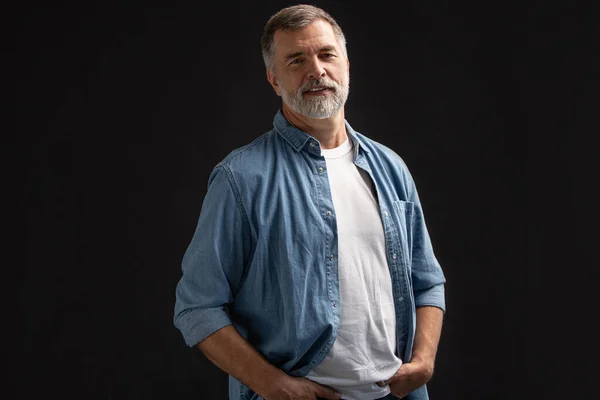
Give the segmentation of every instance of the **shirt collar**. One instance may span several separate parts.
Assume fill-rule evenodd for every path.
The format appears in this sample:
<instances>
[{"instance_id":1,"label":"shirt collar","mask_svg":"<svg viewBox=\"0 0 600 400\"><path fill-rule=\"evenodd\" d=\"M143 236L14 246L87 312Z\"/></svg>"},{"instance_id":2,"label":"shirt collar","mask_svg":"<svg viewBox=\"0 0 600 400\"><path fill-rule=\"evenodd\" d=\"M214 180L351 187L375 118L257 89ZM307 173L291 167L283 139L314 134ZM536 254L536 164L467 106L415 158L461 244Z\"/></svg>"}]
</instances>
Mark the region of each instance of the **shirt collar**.
<instances>
[{"instance_id":1,"label":"shirt collar","mask_svg":"<svg viewBox=\"0 0 600 400\"><path fill-rule=\"evenodd\" d=\"M273 123L275 130L297 151L302 150L310 140L314 143L318 143L318 140L305 132L293 126L284 116L281 109L279 109L274 118ZM358 136L357 132L353 130L347 120L344 120L347 132L353 143L355 156L358 154L359 150L369 153L368 148L364 145L362 140Z\"/></svg>"}]
</instances>

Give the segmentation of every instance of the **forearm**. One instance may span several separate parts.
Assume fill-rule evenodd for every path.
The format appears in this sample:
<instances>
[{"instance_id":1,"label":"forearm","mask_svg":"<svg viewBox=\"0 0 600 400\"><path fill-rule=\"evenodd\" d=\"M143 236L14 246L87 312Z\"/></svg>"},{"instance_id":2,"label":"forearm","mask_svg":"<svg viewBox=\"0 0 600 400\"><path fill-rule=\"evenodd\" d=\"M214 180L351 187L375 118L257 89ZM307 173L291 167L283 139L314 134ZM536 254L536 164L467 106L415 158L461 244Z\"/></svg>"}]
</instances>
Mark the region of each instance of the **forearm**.
<instances>
[{"instance_id":1,"label":"forearm","mask_svg":"<svg viewBox=\"0 0 600 400\"><path fill-rule=\"evenodd\" d=\"M433 374L434 363L440 339L444 313L440 308L431 306L425 306L416 308L416 328L415 339L412 356L413 361L417 361L425 362L429 367Z\"/></svg>"},{"instance_id":2,"label":"forearm","mask_svg":"<svg viewBox=\"0 0 600 400\"><path fill-rule=\"evenodd\" d=\"M197 345L206 357L218 367L227 373L246 385L259 395L265 398L269 398L269 393L277 383L289 376L281 370L273 365L241 336L231 324L220 329L209 336Z\"/></svg>"}]
</instances>

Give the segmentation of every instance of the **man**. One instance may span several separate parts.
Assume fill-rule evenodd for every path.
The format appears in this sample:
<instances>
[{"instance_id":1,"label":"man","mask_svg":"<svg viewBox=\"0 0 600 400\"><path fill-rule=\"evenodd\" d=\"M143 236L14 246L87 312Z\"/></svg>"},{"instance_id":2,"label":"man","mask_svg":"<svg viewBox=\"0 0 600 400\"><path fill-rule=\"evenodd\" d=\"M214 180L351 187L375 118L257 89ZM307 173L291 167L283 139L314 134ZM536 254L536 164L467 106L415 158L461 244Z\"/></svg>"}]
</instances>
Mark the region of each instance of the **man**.
<instances>
[{"instance_id":1,"label":"man","mask_svg":"<svg viewBox=\"0 0 600 400\"><path fill-rule=\"evenodd\" d=\"M263 33L262 48L268 82L282 99L282 109L276 113L273 129L225 157L212 171L196 230L182 262L183 275L177 287L174 321L189 346L197 346L213 363L229 374L229 399L333 399L362 400L406 398L413 400L429 399L425 385L432 376L445 307L444 298L445 277L433 253L415 186L407 167L395 152L355 131L345 119L344 107L349 91L349 66L344 35L334 19L321 9L305 5L284 8L269 19Z\"/></svg>"}]
</instances>

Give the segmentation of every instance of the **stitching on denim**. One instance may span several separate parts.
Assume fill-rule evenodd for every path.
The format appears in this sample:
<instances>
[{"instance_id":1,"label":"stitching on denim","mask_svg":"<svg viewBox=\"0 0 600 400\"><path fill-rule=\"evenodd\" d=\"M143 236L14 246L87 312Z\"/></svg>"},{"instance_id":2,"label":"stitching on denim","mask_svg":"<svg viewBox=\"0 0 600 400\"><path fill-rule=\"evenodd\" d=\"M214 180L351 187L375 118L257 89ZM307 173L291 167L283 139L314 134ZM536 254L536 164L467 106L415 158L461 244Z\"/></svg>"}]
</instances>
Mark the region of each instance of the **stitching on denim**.
<instances>
[{"instance_id":1,"label":"stitching on denim","mask_svg":"<svg viewBox=\"0 0 600 400\"><path fill-rule=\"evenodd\" d=\"M228 179L235 198L240 211L241 212L243 221L249 237L251 240L251 230L248 216L243 206L240 193L232 172L229 165L223 165L221 168L227 172Z\"/></svg>"}]
</instances>

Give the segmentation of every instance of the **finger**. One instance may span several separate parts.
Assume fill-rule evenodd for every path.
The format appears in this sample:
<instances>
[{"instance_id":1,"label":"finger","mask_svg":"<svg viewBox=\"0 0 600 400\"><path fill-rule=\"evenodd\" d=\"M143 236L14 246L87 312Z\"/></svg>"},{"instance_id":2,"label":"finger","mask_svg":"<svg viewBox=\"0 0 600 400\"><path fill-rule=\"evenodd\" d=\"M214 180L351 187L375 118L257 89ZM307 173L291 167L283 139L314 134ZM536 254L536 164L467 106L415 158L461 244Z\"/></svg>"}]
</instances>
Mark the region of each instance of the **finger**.
<instances>
[{"instance_id":1,"label":"finger","mask_svg":"<svg viewBox=\"0 0 600 400\"><path fill-rule=\"evenodd\" d=\"M321 398L330 399L341 399L341 393L338 392L334 389L327 386L322 385L315 383L314 382L315 390L315 395L316 395Z\"/></svg>"},{"instance_id":2,"label":"finger","mask_svg":"<svg viewBox=\"0 0 600 400\"><path fill-rule=\"evenodd\" d=\"M399 379L400 375L397 371L393 376L386 380L377 381L376 384L381 387L384 387L392 383L393 383Z\"/></svg>"},{"instance_id":3,"label":"finger","mask_svg":"<svg viewBox=\"0 0 600 400\"><path fill-rule=\"evenodd\" d=\"M391 384L397 381L407 374L408 363L403 363L397 371L389 379L380 381L376 383L381 387Z\"/></svg>"}]
</instances>

